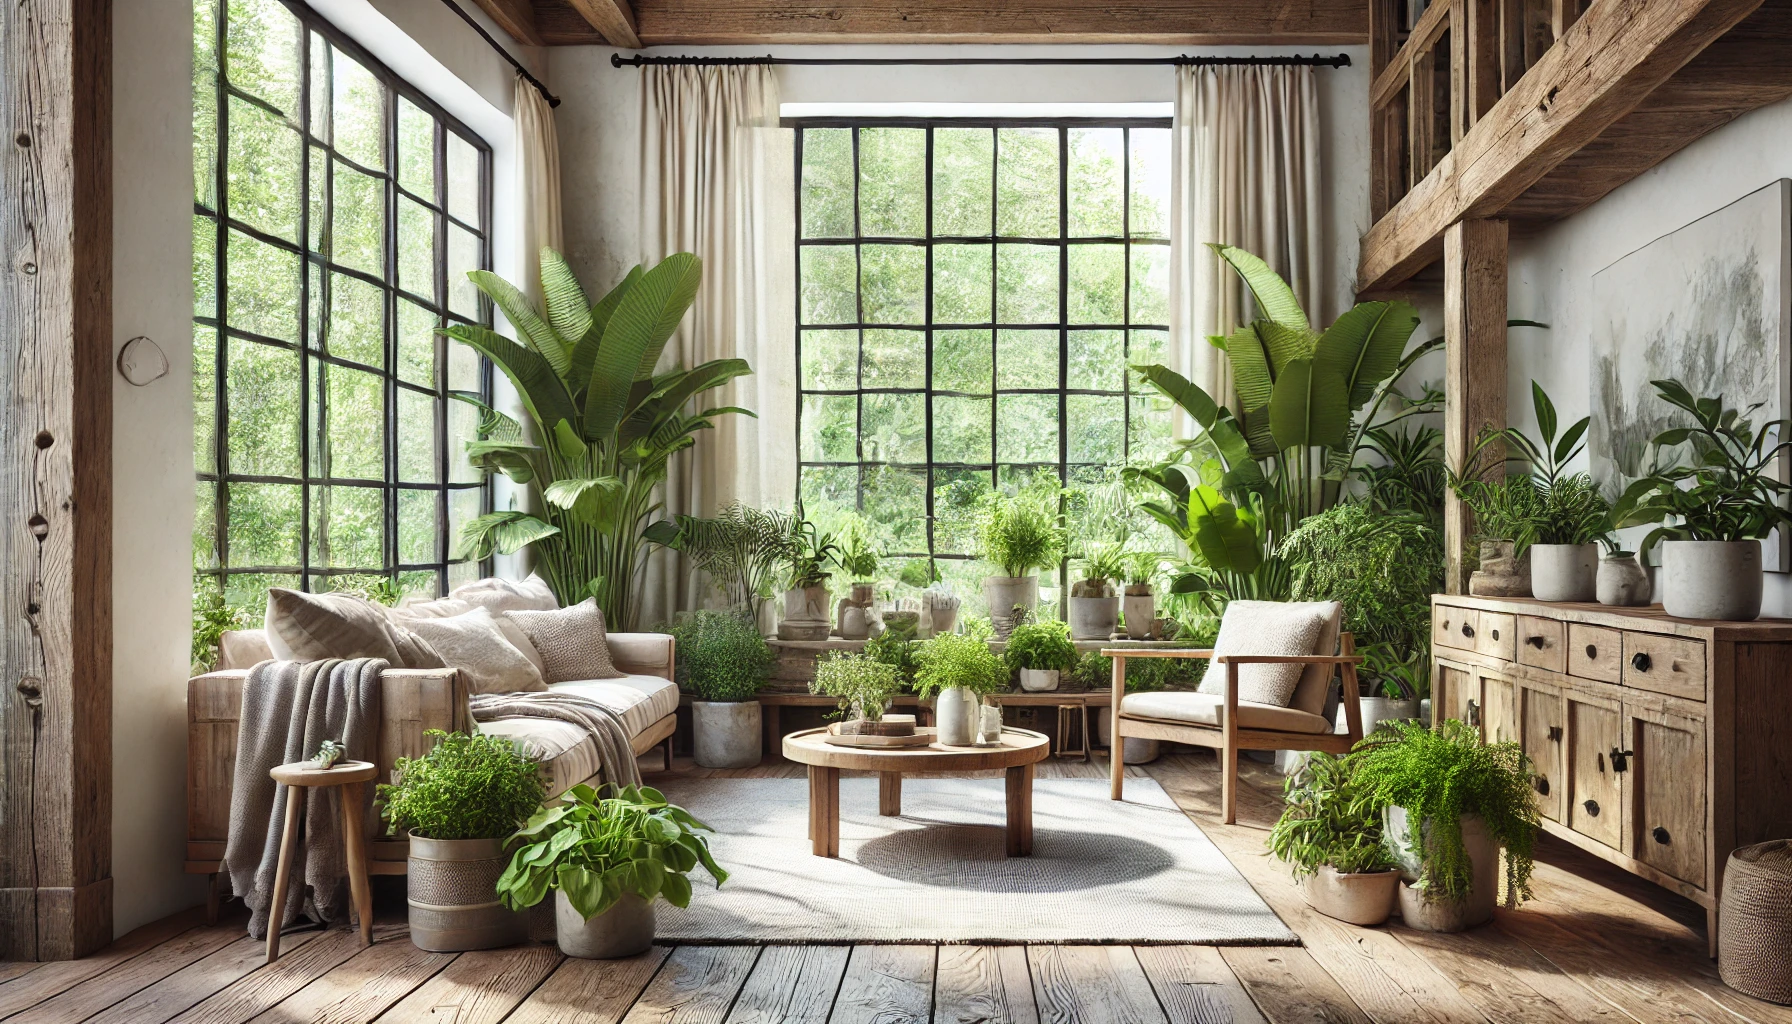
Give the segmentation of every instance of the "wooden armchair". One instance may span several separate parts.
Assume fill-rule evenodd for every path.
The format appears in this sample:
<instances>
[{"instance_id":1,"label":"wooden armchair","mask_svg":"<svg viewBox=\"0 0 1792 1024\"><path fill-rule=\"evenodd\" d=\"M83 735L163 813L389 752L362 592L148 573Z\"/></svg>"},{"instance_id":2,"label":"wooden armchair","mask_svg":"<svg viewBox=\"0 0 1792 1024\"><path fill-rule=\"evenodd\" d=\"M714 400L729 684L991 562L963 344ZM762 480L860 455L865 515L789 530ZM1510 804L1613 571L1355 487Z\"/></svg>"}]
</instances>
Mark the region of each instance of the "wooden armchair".
<instances>
[{"instance_id":1,"label":"wooden armchair","mask_svg":"<svg viewBox=\"0 0 1792 1024\"><path fill-rule=\"evenodd\" d=\"M1353 635L1346 632L1336 634L1338 654L1286 655L1214 655L1214 650L1106 648L1100 652L1113 660L1112 705L1111 797L1122 800L1125 771L1123 745L1125 737L1165 740L1209 747L1216 750L1221 764L1223 821L1235 823L1238 757L1239 750L1287 750L1348 752L1362 736L1357 667L1364 660L1355 654ZM1126 661L1141 658L1208 658L1226 666L1224 695L1174 691L1126 694ZM1290 707L1239 701L1239 666L1253 664L1300 664L1308 667ZM1342 670L1346 733L1337 733L1321 712L1330 688L1333 665Z\"/></svg>"}]
</instances>

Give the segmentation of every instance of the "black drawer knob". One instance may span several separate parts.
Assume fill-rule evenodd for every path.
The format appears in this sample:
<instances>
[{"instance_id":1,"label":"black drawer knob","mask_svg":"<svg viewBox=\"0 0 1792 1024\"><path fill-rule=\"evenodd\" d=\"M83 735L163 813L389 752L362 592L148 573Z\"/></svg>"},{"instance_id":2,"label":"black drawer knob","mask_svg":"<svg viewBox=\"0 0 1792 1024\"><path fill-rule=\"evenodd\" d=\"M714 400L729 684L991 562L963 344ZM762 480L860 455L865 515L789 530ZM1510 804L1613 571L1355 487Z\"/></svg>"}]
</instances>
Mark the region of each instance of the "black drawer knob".
<instances>
[{"instance_id":1,"label":"black drawer knob","mask_svg":"<svg viewBox=\"0 0 1792 1024\"><path fill-rule=\"evenodd\" d=\"M1498 641L1500 638L1500 631L1496 628L1491 631L1491 637L1494 641Z\"/></svg>"},{"instance_id":2,"label":"black drawer knob","mask_svg":"<svg viewBox=\"0 0 1792 1024\"><path fill-rule=\"evenodd\" d=\"M1640 672L1646 672L1650 670L1652 663L1650 656L1647 653L1639 652L1634 655L1631 661L1633 668Z\"/></svg>"},{"instance_id":3,"label":"black drawer knob","mask_svg":"<svg viewBox=\"0 0 1792 1024\"><path fill-rule=\"evenodd\" d=\"M1590 799L1583 802L1583 807L1590 816L1596 817L1600 814L1600 809L1597 801Z\"/></svg>"},{"instance_id":4,"label":"black drawer knob","mask_svg":"<svg viewBox=\"0 0 1792 1024\"><path fill-rule=\"evenodd\" d=\"M1534 635L1526 638L1526 643L1538 650L1542 650L1546 645L1546 638L1540 635Z\"/></svg>"},{"instance_id":5,"label":"black drawer knob","mask_svg":"<svg viewBox=\"0 0 1792 1024\"><path fill-rule=\"evenodd\" d=\"M1549 726L1547 735L1549 740L1556 742L1560 742L1563 738L1563 729L1559 726Z\"/></svg>"},{"instance_id":6,"label":"black drawer knob","mask_svg":"<svg viewBox=\"0 0 1792 1024\"><path fill-rule=\"evenodd\" d=\"M1596 645L1592 644L1588 644L1585 648L1586 657L1590 660L1597 660L1598 654Z\"/></svg>"},{"instance_id":7,"label":"black drawer knob","mask_svg":"<svg viewBox=\"0 0 1792 1024\"><path fill-rule=\"evenodd\" d=\"M1475 631L1468 623L1463 623L1460 628L1461 634L1465 637L1473 638Z\"/></svg>"},{"instance_id":8,"label":"black drawer knob","mask_svg":"<svg viewBox=\"0 0 1792 1024\"><path fill-rule=\"evenodd\" d=\"M1670 844L1671 838L1668 830L1661 826L1657 826L1652 829L1652 837L1657 844L1664 845Z\"/></svg>"},{"instance_id":9,"label":"black drawer knob","mask_svg":"<svg viewBox=\"0 0 1792 1024\"><path fill-rule=\"evenodd\" d=\"M1534 782L1534 787L1539 794L1547 796L1550 790L1549 782L1546 777L1538 776Z\"/></svg>"}]
</instances>

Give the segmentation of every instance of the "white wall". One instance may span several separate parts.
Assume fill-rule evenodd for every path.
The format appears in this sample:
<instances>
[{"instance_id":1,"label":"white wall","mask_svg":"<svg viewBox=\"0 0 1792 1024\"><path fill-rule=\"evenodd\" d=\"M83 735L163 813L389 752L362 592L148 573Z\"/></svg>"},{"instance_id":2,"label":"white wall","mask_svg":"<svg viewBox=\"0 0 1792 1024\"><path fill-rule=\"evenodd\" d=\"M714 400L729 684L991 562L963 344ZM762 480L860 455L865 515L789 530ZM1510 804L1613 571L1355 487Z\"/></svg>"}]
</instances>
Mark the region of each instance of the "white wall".
<instances>
[{"instance_id":1,"label":"white wall","mask_svg":"<svg viewBox=\"0 0 1792 1024\"><path fill-rule=\"evenodd\" d=\"M1565 423L1590 412L1591 275L1641 246L1778 179L1792 175L1792 101L1785 101L1750 113L1698 141L1580 213L1532 237L1512 242L1509 278L1509 315L1550 323L1551 331L1512 331L1509 342L1508 415L1511 424L1535 430L1529 385L1533 377L1544 384ZM1792 575L1768 573L1763 614L1774 616L1792 615Z\"/></svg>"},{"instance_id":2,"label":"white wall","mask_svg":"<svg viewBox=\"0 0 1792 1024\"><path fill-rule=\"evenodd\" d=\"M563 47L549 51L550 86L567 101L559 112L565 228L569 258L590 287L607 288L638 260L639 168L637 158L640 70L610 67L611 48ZM1167 66L911 66L840 67L781 66L778 72L784 102L942 102L1063 103L1166 102L1174 99L1174 68ZM1317 70L1325 137L1322 156L1329 186L1325 278L1334 282L1333 309L1318 312L1326 320L1351 303L1359 236L1368 227L1367 48L1343 47L1354 58L1351 68ZM1186 48L1119 46L827 46L777 46L772 52L790 57L1169 56L1190 51ZM1294 47L1200 47L1201 54L1284 55L1296 52ZM734 55L764 54L768 47L684 47L664 52Z\"/></svg>"}]
</instances>

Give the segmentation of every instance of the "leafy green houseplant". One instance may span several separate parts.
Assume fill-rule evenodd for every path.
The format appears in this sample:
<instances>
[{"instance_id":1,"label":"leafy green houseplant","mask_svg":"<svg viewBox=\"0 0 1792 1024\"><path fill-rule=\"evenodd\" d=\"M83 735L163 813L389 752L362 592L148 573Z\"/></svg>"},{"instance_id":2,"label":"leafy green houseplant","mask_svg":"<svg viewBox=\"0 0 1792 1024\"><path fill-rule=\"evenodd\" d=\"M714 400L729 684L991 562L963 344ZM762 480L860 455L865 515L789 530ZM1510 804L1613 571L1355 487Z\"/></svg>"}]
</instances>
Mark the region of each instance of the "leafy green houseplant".
<instances>
[{"instance_id":1,"label":"leafy green houseplant","mask_svg":"<svg viewBox=\"0 0 1792 1024\"><path fill-rule=\"evenodd\" d=\"M891 667L897 671L900 683L905 686L912 684L919 667L918 654L920 642L888 629L866 640L862 653L868 658Z\"/></svg>"},{"instance_id":2,"label":"leafy green houseplant","mask_svg":"<svg viewBox=\"0 0 1792 1024\"><path fill-rule=\"evenodd\" d=\"M700 610L684 614L666 630L674 637L677 682L692 693L694 756L699 766L715 768L755 767L762 757L761 708L755 697L771 670L774 657L756 625L740 614L724 611Z\"/></svg>"},{"instance_id":3,"label":"leafy green houseplant","mask_svg":"<svg viewBox=\"0 0 1792 1024\"><path fill-rule=\"evenodd\" d=\"M1691 424L1663 432L1652 439L1650 471L1628 487L1613 508L1619 527L1653 526L1638 549L1644 561L1655 544L1662 543L1663 605L1668 614L1692 618L1748 621L1759 617L1762 591L1760 540L1792 523L1784 504L1792 487L1780 477L1779 464L1792 439L1792 420L1770 420L1756 428L1749 418L1760 409L1759 404L1741 410L1725 405L1722 398L1695 398L1679 380L1652 380L1659 397L1687 415ZM1782 529L1782 544L1790 532Z\"/></svg>"},{"instance_id":4,"label":"leafy green houseplant","mask_svg":"<svg viewBox=\"0 0 1792 1024\"><path fill-rule=\"evenodd\" d=\"M763 602L773 596L776 581L784 565L792 526L789 515L776 510L760 510L735 501L724 506L714 518L681 515L652 524L644 534L648 539L684 553L694 566L705 573L734 607L746 609L757 623Z\"/></svg>"},{"instance_id":5,"label":"leafy green houseplant","mask_svg":"<svg viewBox=\"0 0 1792 1024\"><path fill-rule=\"evenodd\" d=\"M1011 496L995 493L985 496L976 519L980 557L1001 573L983 580L984 594L997 637L1003 637L1015 625L1015 608L1024 608L1029 613L1038 606L1038 570L1056 563L1063 549L1064 533L1056 507L1056 491L1030 490Z\"/></svg>"},{"instance_id":6,"label":"leafy green houseplant","mask_svg":"<svg viewBox=\"0 0 1792 1024\"><path fill-rule=\"evenodd\" d=\"M700 863L719 887L729 876L714 860L703 832L712 830L652 788L632 786L618 790L606 785L604 793L578 784L553 805L539 809L510 839L520 845L496 885L502 903L515 911L533 906L556 891L558 943L566 955L587 958L618 958L642 952L651 945L654 931L653 900L662 897L676 907L688 907L693 892L689 875Z\"/></svg>"},{"instance_id":7,"label":"leafy green houseplant","mask_svg":"<svg viewBox=\"0 0 1792 1024\"><path fill-rule=\"evenodd\" d=\"M1018 672L1022 690L1032 692L1052 691L1058 688L1061 674L1075 667L1078 655L1067 624L1053 620L1017 626L1006 642L1004 658L1009 668Z\"/></svg>"},{"instance_id":8,"label":"leafy green houseplant","mask_svg":"<svg viewBox=\"0 0 1792 1024\"><path fill-rule=\"evenodd\" d=\"M881 718L890 699L900 692L903 682L899 670L864 653L832 652L818 660L814 678L809 687L811 693L827 695L837 699L840 713L874 721Z\"/></svg>"},{"instance_id":9,"label":"leafy green houseplant","mask_svg":"<svg viewBox=\"0 0 1792 1024\"><path fill-rule=\"evenodd\" d=\"M420 948L437 951L480 949L513 944L527 938L527 919L492 905L492 887L507 863L505 841L540 806L545 790L539 766L505 737L426 731L434 746L420 758L397 758L393 783L377 786L376 799L391 834L409 834L411 938Z\"/></svg>"},{"instance_id":10,"label":"leafy green houseplant","mask_svg":"<svg viewBox=\"0 0 1792 1024\"><path fill-rule=\"evenodd\" d=\"M1426 909L1419 904L1442 903L1434 912L1455 915L1457 925L1471 925L1490 918L1497 898L1499 850L1503 847L1508 908L1529 898L1533 851L1540 820L1532 789L1534 777L1531 762L1517 742L1484 744L1475 728L1450 718L1434 731L1414 722L1392 723L1363 740L1351 757L1356 760L1356 778L1384 812L1388 850L1401 865L1409 887L1423 899L1409 901L1403 889L1403 910L1411 926Z\"/></svg>"},{"instance_id":11,"label":"leafy green houseplant","mask_svg":"<svg viewBox=\"0 0 1792 1024\"><path fill-rule=\"evenodd\" d=\"M1387 918L1399 877L1383 843L1381 813L1371 794L1356 778L1356 760L1320 752L1311 755L1302 770L1284 780L1285 809L1272 830L1267 844L1272 854L1291 868L1296 879L1308 879L1306 890L1309 901L1323 914L1359 925L1378 925Z\"/></svg>"},{"instance_id":12,"label":"leafy green houseplant","mask_svg":"<svg viewBox=\"0 0 1792 1024\"><path fill-rule=\"evenodd\" d=\"M785 554L789 569L784 600L783 618L779 626L779 638L787 640L826 640L831 632L828 584L831 576L830 564L837 564L840 550L831 535L821 532L815 524L805 517L800 502L785 540Z\"/></svg>"},{"instance_id":13,"label":"leafy green houseplant","mask_svg":"<svg viewBox=\"0 0 1792 1024\"><path fill-rule=\"evenodd\" d=\"M482 470L500 472L533 491L541 514L507 509L475 518L463 529L459 553L471 559L532 548L537 568L564 607L593 594L613 629L634 629L637 576L648 518L661 506L654 490L667 476L669 462L723 415L747 411L704 402L702 396L751 370L743 359L713 360L692 368L654 371L666 344L694 299L701 275L700 260L688 253L673 254L648 271L638 267L597 303L590 302L561 254L544 248L540 264L546 311L537 311L518 288L485 270L468 275L515 326L520 343L479 325L453 325L442 332L488 357L513 385L529 417L531 429L464 393L454 396L481 407L478 439L467 446L471 462Z\"/></svg>"},{"instance_id":14,"label":"leafy green houseplant","mask_svg":"<svg viewBox=\"0 0 1792 1024\"><path fill-rule=\"evenodd\" d=\"M1072 583L1066 606L1071 635L1078 640L1106 640L1112 636L1118 626L1120 607L1119 594L1114 584L1125 571L1125 546L1123 541L1091 541L1085 545L1082 556L1080 578Z\"/></svg>"},{"instance_id":15,"label":"leafy green houseplant","mask_svg":"<svg viewBox=\"0 0 1792 1024\"><path fill-rule=\"evenodd\" d=\"M916 655L918 666L913 690L923 699L935 698L939 742L949 745L970 745L976 732L979 698L1005 690L1010 682L1007 669L991 649L987 639L983 636L968 632L961 634L939 634L921 643Z\"/></svg>"}]
</instances>

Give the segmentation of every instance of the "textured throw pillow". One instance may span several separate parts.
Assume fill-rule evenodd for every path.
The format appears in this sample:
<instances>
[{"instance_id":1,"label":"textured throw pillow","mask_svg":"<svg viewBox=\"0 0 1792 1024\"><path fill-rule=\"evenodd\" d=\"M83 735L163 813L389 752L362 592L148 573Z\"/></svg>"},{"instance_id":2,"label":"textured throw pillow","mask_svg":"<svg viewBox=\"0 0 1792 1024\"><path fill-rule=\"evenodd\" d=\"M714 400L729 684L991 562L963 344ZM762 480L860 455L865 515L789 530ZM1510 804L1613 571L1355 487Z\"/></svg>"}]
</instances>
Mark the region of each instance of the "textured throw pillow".
<instances>
[{"instance_id":1,"label":"textured throw pillow","mask_svg":"<svg viewBox=\"0 0 1792 1024\"><path fill-rule=\"evenodd\" d=\"M550 588L539 576L533 575L520 582L493 577L462 584L450 592L449 599L456 600L483 607L494 613L531 610L556 610L560 606Z\"/></svg>"},{"instance_id":2,"label":"textured throw pillow","mask_svg":"<svg viewBox=\"0 0 1792 1024\"><path fill-rule=\"evenodd\" d=\"M604 617L594 600L589 599L569 608L550 611L514 611L506 614L526 633L541 657L550 683L621 677L613 664L607 643Z\"/></svg>"},{"instance_id":3,"label":"textured throw pillow","mask_svg":"<svg viewBox=\"0 0 1792 1024\"><path fill-rule=\"evenodd\" d=\"M1275 655L1296 656L1313 655L1329 618L1327 602L1291 603L1236 600L1228 603L1214 647L1214 657L1197 691L1223 696L1227 666L1218 660L1221 655ZM1298 664L1250 664L1238 666L1238 694L1239 700L1288 707L1306 666Z\"/></svg>"},{"instance_id":4,"label":"textured throw pillow","mask_svg":"<svg viewBox=\"0 0 1792 1024\"><path fill-rule=\"evenodd\" d=\"M435 652L411 630L392 621L383 607L358 596L342 593L305 593L283 588L270 589L265 620L267 638L273 657L280 660L313 661L329 658L383 658L397 668L436 668L445 665Z\"/></svg>"},{"instance_id":5,"label":"textured throw pillow","mask_svg":"<svg viewBox=\"0 0 1792 1024\"><path fill-rule=\"evenodd\" d=\"M545 691L547 687L541 672L525 653L508 640L499 620L484 608L475 607L465 614L447 617L428 617L409 620L407 625L428 643L447 665L460 671L465 676L470 692L477 694Z\"/></svg>"}]
</instances>

